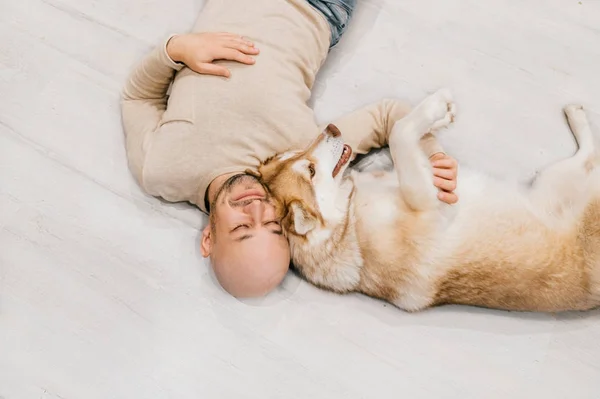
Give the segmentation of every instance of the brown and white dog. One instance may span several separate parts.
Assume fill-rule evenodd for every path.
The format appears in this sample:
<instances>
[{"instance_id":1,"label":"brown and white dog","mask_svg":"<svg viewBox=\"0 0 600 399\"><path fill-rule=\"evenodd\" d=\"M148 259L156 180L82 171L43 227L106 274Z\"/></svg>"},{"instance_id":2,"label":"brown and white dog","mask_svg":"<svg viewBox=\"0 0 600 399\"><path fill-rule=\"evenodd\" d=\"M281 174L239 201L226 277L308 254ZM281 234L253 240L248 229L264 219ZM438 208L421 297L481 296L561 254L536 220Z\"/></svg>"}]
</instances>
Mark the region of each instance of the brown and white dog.
<instances>
[{"instance_id":1,"label":"brown and white dog","mask_svg":"<svg viewBox=\"0 0 600 399\"><path fill-rule=\"evenodd\" d=\"M461 167L458 204L450 206L438 200L428 159L419 146L419 140L426 133L449 125L453 121L454 105L448 90L441 90L427 98L393 127L389 143L395 171L373 173L345 173L351 153L338 129L331 124L306 150L277 155L260 167L261 178L275 198L291 247L293 264L307 280L320 287L340 293L358 292L387 301L406 311L416 311L442 304L462 304L510 310L551 312L589 309L600 306L600 150L597 138L593 136L582 106L567 106L565 112L579 148L575 155L544 170L530 188L503 181Z\"/></svg>"}]
</instances>

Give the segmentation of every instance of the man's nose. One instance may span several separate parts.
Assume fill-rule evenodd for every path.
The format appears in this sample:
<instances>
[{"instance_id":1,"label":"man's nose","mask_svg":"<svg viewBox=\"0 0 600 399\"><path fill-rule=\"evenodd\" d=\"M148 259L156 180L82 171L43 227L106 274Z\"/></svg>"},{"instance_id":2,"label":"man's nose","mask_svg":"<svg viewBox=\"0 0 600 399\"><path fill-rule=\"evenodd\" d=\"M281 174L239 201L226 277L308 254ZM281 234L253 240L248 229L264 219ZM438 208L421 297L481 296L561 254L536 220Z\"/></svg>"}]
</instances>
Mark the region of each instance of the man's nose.
<instances>
[{"instance_id":1,"label":"man's nose","mask_svg":"<svg viewBox=\"0 0 600 399\"><path fill-rule=\"evenodd\" d=\"M245 209L246 213L250 215L252 218L256 220L261 218L262 214L264 211L264 202L259 199L255 199L247 205L246 205Z\"/></svg>"}]
</instances>

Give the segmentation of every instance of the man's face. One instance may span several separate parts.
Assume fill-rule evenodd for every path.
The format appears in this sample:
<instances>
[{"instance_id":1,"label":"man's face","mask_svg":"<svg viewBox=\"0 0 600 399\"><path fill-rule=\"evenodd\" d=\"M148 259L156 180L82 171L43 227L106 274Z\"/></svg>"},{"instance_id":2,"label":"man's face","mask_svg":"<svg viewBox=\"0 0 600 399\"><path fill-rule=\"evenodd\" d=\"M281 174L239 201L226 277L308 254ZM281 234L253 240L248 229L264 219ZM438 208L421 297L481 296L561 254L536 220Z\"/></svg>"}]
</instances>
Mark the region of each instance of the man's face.
<instances>
[{"instance_id":1,"label":"man's face","mask_svg":"<svg viewBox=\"0 0 600 399\"><path fill-rule=\"evenodd\" d=\"M289 246L276 215L276 210L267 191L257 179L250 175L241 174L232 177L226 181L215 196L210 209L209 223L203 235L202 250L204 256L211 256L216 274L228 279L241 280L244 285L271 286L279 283L287 271L290 259Z\"/></svg>"},{"instance_id":2,"label":"man's face","mask_svg":"<svg viewBox=\"0 0 600 399\"><path fill-rule=\"evenodd\" d=\"M275 209L264 187L254 176L241 174L234 176L227 181L219 191L211 207L210 222L214 233L218 238L218 242L222 241L231 244L230 249L237 248L242 248L244 243L254 245L256 239L265 239L275 243L286 242L280 224L276 217Z\"/></svg>"}]
</instances>

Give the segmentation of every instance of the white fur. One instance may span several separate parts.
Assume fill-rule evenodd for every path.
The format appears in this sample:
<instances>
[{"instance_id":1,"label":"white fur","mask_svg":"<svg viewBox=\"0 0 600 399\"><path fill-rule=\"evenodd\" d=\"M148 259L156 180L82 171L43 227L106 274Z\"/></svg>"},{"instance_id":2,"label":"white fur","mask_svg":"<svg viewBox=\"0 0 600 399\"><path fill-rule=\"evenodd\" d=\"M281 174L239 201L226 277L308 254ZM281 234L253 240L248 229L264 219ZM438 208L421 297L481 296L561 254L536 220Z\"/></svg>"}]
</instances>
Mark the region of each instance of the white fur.
<instances>
[{"instance_id":1,"label":"white fur","mask_svg":"<svg viewBox=\"0 0 600 399\"><path fill-rule=\"evenodd\" d=\"M399 214L397 207L397 200L395 196L398 184L395 174L389 173L382 177L374 177L366 172L361 174L356 174L354 180L356 185L360 187L355 202L355 207L360 213L360 208L367 207L370 217L362 222L371 228L376 229L394 222L397 218ZM371 201L373 191L381 194L378 199L376 208L372 206Z\"/></svg>"},{"instance_id":2,"label":"white fur","mask_svg":"<svg viewBox=\"0 0 600 399\"><path fill-rule=\"evenodd\" d=\"M308 168L310 164L310 161L303 159L297 161L293 163L292 167L295 172L302 175L309 175Z\"/></svg>"},{"instance_id":3,"label":"white fur","mask_svg":"<svg viewBox=\"0 0 600 399\"><path fill-rule=\"evenodd\" d=\"M296 150L294 151L289 151L282 154L278 157L279 162L280 161L284 161L289 159L295 156L301 152L301 151Z\"/></svg>"},{"instance_id":4,"label":"white fur","mask_svg":"<svg viewBox=\"0 0 600 399\"><path fill-rule=\"evenodd\" d=\"M291 207L294 217L294 224L296 233L300 235L306 235L310 230L314 229L315 225L315 220L307 218L302 209L297 203L293 203Z\"/></svg>"},{"instance_id":5,"label":"white fur","mask_svg":"<svg viewBox=\"0 0 600 399\"><path fill-rule=\"evenodd\" d=\"M338 195L343 194L338 188L343 174L343 170L334 178L332 174L342 154L343 148L343 143L341 138L336 138L326 135L325 137L313 152L313 156L318 160L316 174L313 180L313 185L315 189L316 200L319 208L319 212L331 223L335 224L340 222L346 213L346 208L340 205Z\"/></svg>"},{"instance_id":6,"label":"white fur","mask_svg":"<svg viewBox=\"0 0 600 399\"><path fill-rule=\"evenodd\" d=\"M441 90L428 97L421 103L408 115L394 124L389 141L390 148L402 194L406 202L413 210L432 209L439 205L437 198L437 189L432 183L431 165L427 157L418 147L418 142L423 135L433 130L445 127L454 119L455 108L450 93L446 90Z\"/></svg>"}]
</instances>

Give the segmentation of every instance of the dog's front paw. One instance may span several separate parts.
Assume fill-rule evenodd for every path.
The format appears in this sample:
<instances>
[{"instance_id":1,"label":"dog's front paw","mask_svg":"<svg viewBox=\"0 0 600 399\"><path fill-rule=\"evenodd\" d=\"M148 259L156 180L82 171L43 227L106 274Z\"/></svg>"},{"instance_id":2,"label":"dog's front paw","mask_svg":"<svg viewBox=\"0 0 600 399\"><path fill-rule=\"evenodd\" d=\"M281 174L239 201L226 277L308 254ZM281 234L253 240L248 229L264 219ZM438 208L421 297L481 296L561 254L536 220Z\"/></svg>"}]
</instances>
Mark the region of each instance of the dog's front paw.
<instances>
[{"instance_id":1,"label":"dog's front paw","mask_svg":"<svg viewBox=\"0 0 600 399\"><path fill-rule=\"evenodd\" d=\"M430 131L435 131L448 126L454 122L456 114L456 106L453 100L452 95L449 89L444 88L439 90L425 99L422 105L425 114L429 118L430 126L431 126Z\"/></svg>"}]
</instances>

